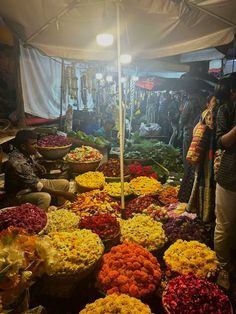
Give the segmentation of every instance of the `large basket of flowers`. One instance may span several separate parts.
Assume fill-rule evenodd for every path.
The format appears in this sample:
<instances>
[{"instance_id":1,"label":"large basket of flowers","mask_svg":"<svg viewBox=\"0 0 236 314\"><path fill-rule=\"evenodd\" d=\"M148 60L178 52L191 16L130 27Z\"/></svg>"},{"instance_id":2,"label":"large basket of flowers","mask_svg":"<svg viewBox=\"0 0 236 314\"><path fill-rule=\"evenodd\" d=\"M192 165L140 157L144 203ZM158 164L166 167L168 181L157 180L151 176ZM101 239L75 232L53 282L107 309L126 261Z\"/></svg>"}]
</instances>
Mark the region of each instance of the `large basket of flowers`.
<instances>
[{"instance_id":1,"label":"large basket of flowers","mask_svg":"<svg viewBox=\"0 0 236 314\"><path fill-rule=\"evenodd\" d=\"M63 136L55 135L48 135L43 138L37 142L37 149L38 151L45 159L54 160L63 158L69 151L71 146L71 141L67 138Z\"/></svg>"}]
</instances>

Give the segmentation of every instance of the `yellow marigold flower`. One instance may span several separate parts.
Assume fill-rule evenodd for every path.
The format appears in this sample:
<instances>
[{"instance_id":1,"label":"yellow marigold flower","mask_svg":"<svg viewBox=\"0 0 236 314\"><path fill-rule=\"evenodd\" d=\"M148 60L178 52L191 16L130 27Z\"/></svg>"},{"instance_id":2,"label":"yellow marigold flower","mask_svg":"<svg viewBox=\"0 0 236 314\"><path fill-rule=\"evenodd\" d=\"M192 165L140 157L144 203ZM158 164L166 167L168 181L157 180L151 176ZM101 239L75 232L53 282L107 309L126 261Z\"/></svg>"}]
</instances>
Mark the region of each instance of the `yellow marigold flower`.
<instances>
[{"instance_id":1,"label":"yellow marigold flower","mask_svg":"<svg viewBox=\"0 0 236 314\"><path fill-rule=\"evenodd\" d=\"M139 214L128 220L124 220L120 222L121 230L121 240L122 242L126 241L132 243L136 243L141 245L150 251L161 248L165 243L167 239L166 238L165 233L162 227L162 223L158 222L154 220L150 217L142 214Z\"/></svg>"},{"instance_id":2,"label":"yellow marigold flower","mask_svg":"<svg viewBox=\"0 0 236 314\"><path fill-rule=\"evenodd\" d=\"M47 224L42 232L47 233L58 231L66 231L70 232L76 230L80 220L79 216L72 212L68 210L64 209L60 209L47 213Z\"/></svg>"},{"instance_id":3,"label":"yellow marigold flower","mask_svg":"<svg viewBox=\"0 0 236 314\"><path fill-rule=\"evenodd\" d=\"M57 250L59 257L58 261L52 264L51 267L54 272L78 272L83 271L89 268L97 262L102 255L104 248L100 239L96 234L86 229L70 232L51 232L44 238Z\"/></svg>"},{"instance_id":4,"label":"yellow marigold flower","mask_svg":"<svg viewBox=\"0 0 236 314\"><path fill-rule=\"evenodd\" d=\"M112 182L114 183L109 183L105 185L105 187L103 191L110 195L111 196L116 197L120 197L121 195L121 183L119 182ZM124 195L127 196L132 194L132 191L130 187L128 182L124 182Z\"/></svg>"},{"instance_id":5,"label":"yellow marigold flower","mask_svg":"<svg viewBox=\"0 0 236 314\"><path fill-rule=\"evenodd\" d=\"M90 171L75 177L75 180L77 184L87 188L96 189L101 189L104 187L105 183L105 177L103 173L101 172L96 171L94 172Z\"/></svg>"},{"instance_id":6,"label":"yellow marigold flower","mask_svg":"<svg viewBox=\"0 0 236 314\"><path fill-rule=\"evenodd\" d=\"M177 240L174 244L169 247L164 254L164 259L167 266L173 271L178 273L182 275L186 275L192 273L202 277L209 277L217 272L219 265L215 252L208 247L204 244L197 241L189 241Z\"/></svg>"},{"instance_id":7,"label":"yellow marigold flower","mask_svg":"<svg viewBox=\"0 0 236 314\"><path fill-rule=\"evenodd\" d=\"M130 187L134 194L139 195L153 195L157 194L162 190L162 186L160 182L153 178L150 178L145 176L142 176L135 178L130 181Z\"/></svg>"},{"instance_id":8,"label":"yellow marigold flower","mask_svg":"<svg viewBox=\"0 0 236 314\"><path fill-rule=\"evenodd\" d=\"M151 310L150 310L149 306L143 303L139 300L133 297L123 294L118 295L114 293L114 294L109 295L104 298L97 299L94 303L89 304L78 314L92 314L117 313L128 314L132 312L132 314L151 314Z\"/></svg>"}]
</instances>

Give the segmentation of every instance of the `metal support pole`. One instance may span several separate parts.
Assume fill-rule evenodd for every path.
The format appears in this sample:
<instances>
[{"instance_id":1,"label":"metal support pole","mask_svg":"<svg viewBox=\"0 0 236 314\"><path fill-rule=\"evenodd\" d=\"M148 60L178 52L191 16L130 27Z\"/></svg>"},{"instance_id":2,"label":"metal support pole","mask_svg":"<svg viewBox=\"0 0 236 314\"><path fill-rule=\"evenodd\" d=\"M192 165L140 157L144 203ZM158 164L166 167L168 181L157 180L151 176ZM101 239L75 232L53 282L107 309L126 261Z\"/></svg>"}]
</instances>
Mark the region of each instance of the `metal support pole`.
<instances>
[{"instance_id":1,"label":"metal support pole","mask_svg":"<svg viewBox=\"0 0 236 314\"><path fill-rule=\"evenodd\" d=\"M124 151L124 127L123 114L122 95L121 74L121 63L120 58L121 52L120 31L120 6L119 2L116 2L117 28L117 62L118 82L118 92L119 112L119 127L120 147L120 169L121 189L121 205L122 213L124 214L125 205L124 194L124 157L123 159Z\"/></svg>"}]
</instances>

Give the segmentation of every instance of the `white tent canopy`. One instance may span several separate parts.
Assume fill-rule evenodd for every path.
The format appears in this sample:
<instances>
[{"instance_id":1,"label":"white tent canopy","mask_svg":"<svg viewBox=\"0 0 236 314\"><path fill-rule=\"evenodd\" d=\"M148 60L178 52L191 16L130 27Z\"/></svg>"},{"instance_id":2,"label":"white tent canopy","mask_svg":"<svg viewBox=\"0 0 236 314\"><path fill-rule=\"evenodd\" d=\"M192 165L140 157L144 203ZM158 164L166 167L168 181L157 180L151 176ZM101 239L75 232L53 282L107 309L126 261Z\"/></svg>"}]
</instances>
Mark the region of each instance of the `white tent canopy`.
<instances>
[{"instance_id":1,"label":"white tent canopy","mask_svg":"<svg viewBox=\"0 0 236 314\"><path fill-rule=\"evenodd\" d=\"M236 0L124 0L119 2L121 6L122 30L122 42L123 52L127 52L137 59L152 59L165 56L169 56L221 45L228 43L233 40L236 24ZM115 1L109 0L14 0L1 0L0 13L9 27L25 42L39 49L48 55L73 59L94 60L110 60L114 58L115 52L115 47L105 49L97 46L95 39L97 34L102 31L111 31L115 35L116 16L115 11Z\"/></svg>"}]
</instances>

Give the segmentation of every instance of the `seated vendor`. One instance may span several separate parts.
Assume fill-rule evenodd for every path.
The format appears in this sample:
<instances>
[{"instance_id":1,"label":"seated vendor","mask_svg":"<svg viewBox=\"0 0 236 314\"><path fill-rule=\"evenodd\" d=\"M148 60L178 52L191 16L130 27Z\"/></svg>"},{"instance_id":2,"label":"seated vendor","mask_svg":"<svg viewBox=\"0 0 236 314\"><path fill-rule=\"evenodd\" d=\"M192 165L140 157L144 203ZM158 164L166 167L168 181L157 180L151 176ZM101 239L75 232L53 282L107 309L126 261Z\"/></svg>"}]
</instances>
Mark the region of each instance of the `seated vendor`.
<instances>
[{"instance_id":1,"label":"seated vendor","mask_svg":"<svg viewBox=\"0 0 236 314\"><path fill-rule=\"evenodd\" d=\"M94 132L95 135L97 136L101 136L108 140L109 142L112 138L112 129L114 128L115 124L113 120L106 120L101 128Z\"/></svg>"},{"instance_id":2,"label":"seated vendor","mask_svg":"<svg viewBox=\"0 0 236 314\"><path fill-rule=\"evenodd\" d=\"M37 152L36 150L37 138L36 134L30 130L20 130L16 135L14 145L17 148L9 154L9 159L6 164L5 171L5 189L8 194L15 195L19 204L26 203L28 202L34 204L39 207L47 210L50 205L52 197L57 197L73 201L76 196L72 193L68 192L69 188L69 181L64 179L54 179L50 180L41 178L46 172L44 167L35 161L34 156Z\"/></svg>"}]
</instances>

